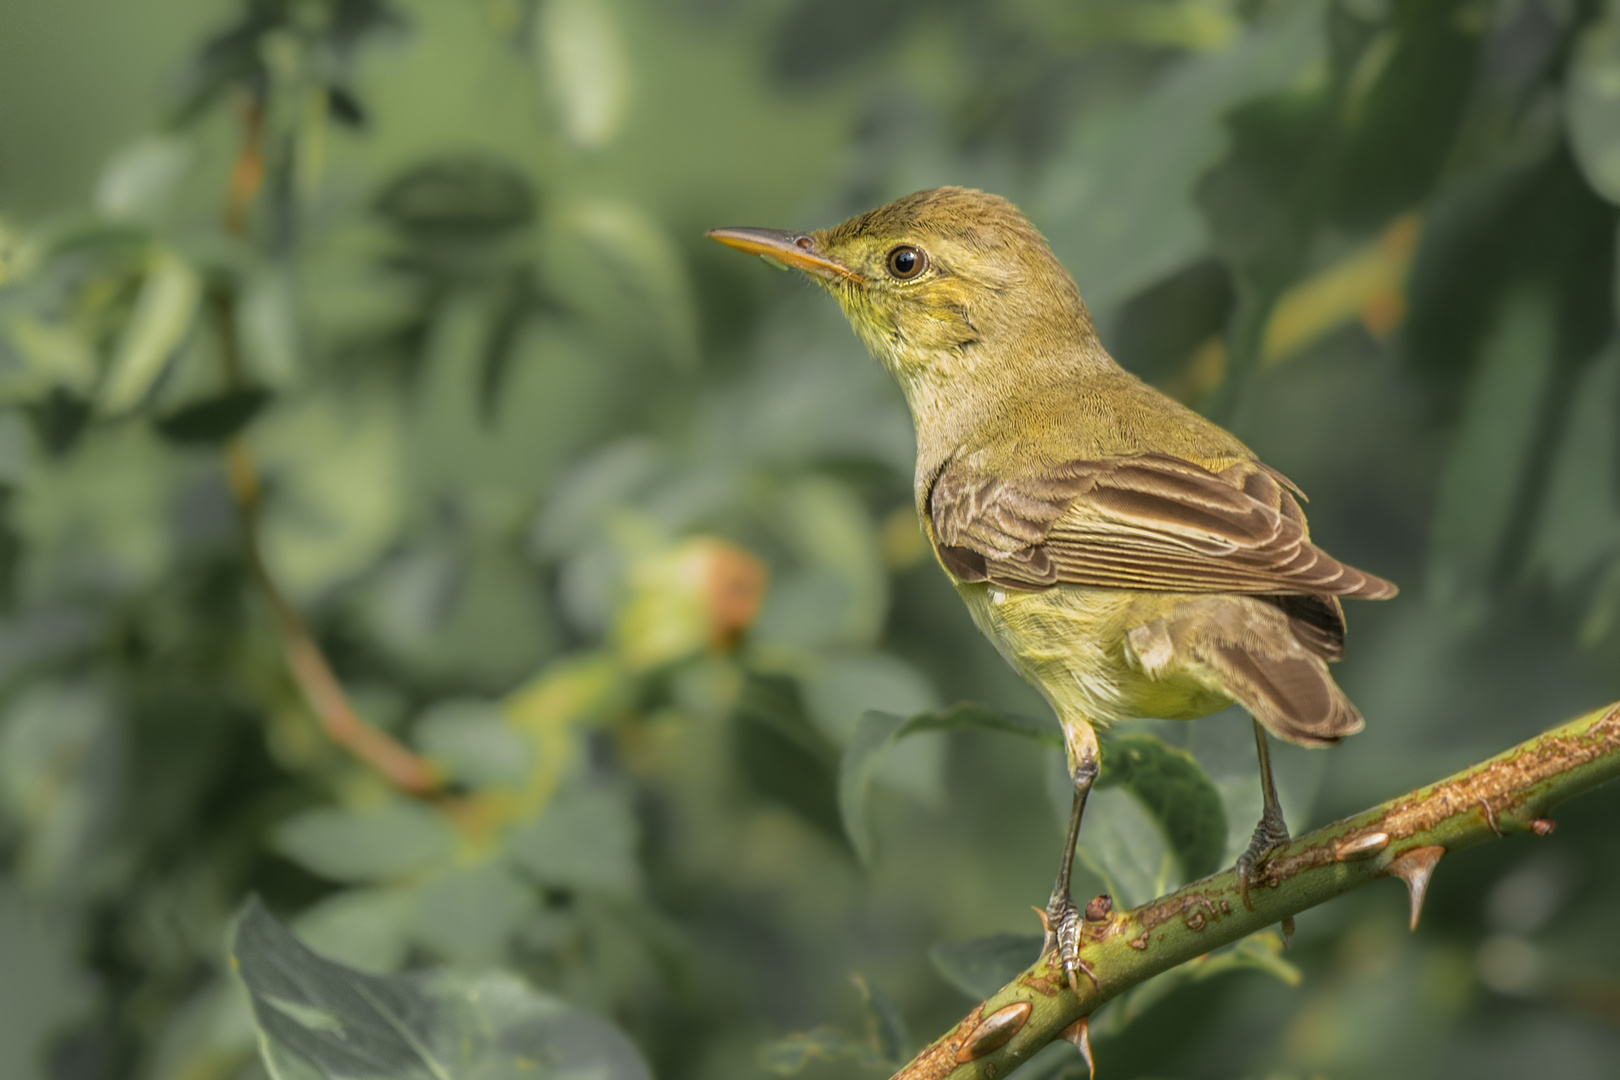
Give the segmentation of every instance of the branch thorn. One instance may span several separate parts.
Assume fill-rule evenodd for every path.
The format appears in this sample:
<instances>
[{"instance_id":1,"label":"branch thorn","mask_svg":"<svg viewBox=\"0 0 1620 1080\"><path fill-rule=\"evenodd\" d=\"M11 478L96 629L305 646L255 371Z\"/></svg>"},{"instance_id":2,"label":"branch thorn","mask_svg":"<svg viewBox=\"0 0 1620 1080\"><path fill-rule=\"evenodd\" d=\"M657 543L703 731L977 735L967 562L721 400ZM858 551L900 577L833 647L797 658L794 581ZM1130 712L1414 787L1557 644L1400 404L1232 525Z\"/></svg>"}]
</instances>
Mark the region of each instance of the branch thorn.
<instances>
[{"instance_id":1,"label":"branch thorn","mask_svg":"<svg viewBox=\"0 0 1620 1080\"><path fill-rule=\"evenodd\" d=\"M1445 851L1444 846L1424 846L1410 849L1393 860L1385 869L1385 873L1399 878L1407 885L1410 901L1410 930L1416 930L1426 894L1435 866Z\"/></svg>"},{"instance_id":2,"label":"branch thorn","mask_svg":"<svg viewBox=\"0 0 1620 1080\"><path fill-rule=\"evenodd\" d=\"M1090 1077L1094 1080L1096 1069L1089 1038L1089 1016L1082 1016L1062 1031L1061 1037L1072 1043L1076 1048L1087 1065Z\"/></svg>"},{"instance_id":3,"label":"branch thorn","mask_svg":"<svg viewBox=\"0 0 1620 1080\"><path fill-rule=\"evenodd\" d=\"M1543 817L1534 819L1530 823L1530 829L1536 836L1548 836L1554 833L1558 823L1552 819Z\"/></svg>"}]
</instances>

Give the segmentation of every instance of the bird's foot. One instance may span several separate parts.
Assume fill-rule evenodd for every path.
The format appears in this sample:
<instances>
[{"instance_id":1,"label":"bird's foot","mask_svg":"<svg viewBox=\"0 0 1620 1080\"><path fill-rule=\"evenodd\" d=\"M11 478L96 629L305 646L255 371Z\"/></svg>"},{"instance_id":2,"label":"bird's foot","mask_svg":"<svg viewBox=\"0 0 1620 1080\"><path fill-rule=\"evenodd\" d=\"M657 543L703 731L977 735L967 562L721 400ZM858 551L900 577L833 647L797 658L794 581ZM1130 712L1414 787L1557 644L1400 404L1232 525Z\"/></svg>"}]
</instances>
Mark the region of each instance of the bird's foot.
<instances>
[{"instance_id":1,"label":"bird's foot","mask_svg":"<svg viewBox=\"0 0 1620 1080\"><path fill-rule=\"evenodd\" d=\"M1273 851L1291 839L1280 809L1267 807L1256 827L1249 845L1237 861L1236 866L1240 895L1245 907L1252 909L1249 892L1258 872L1262 869Z\"/></svg>"},{"instance_id":2,"label":"bird's foot","mask_svg":"<svg viewBox=\"0 0 1620 1080\"><path fill-rule=\"evenodd\" d=\"M1036 909L1045 931L1045 938L1041 954L1043 958L1055 948L1067 951L1069 946L1078 944L1081 913L1068 897L1054 894L1045 909Z\"/></svg>"},{"instance_id":3,"label":"bird's foot","mask_svg":"<svg viewBox=\"0 0 1620 1080\"><path fill-rule=\"evenodd\" d=\"M1076 998L1081 998L1077 975L1084 975L1096 988L1098 984L1093 968L1080 957L1082 911L1067 897L1054 894L1046 910L1038 911L1046 933L1041 956L1045 956L1053 950L1057 950L1067 984Z\"/></svg>"}]
</instances>

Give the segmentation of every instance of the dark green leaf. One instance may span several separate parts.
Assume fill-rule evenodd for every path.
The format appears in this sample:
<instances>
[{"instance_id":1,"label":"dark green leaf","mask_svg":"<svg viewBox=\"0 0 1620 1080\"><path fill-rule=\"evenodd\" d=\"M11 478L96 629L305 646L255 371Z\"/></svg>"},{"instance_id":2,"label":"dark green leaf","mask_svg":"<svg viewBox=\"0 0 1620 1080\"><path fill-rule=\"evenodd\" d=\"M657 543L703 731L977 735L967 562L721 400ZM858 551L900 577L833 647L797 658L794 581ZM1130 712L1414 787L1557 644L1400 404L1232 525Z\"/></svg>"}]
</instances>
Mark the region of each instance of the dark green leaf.
<instances>
[{"instance_id":1,"label":"dark green leaf","mask_svg":"<svg viewBox=\"0 0 1620 1080\"><path fill-rule=\"evenodd\" d=\"M1230 948L1200 957L1155 976L1112 1003L1092 1027L1092 1038L1106 1037L1119 1034L1149 1009L1179 988L1232 972L1250 970L1268 974L1290 987L1297 986L1302 978L1299 969L1282 957L1283 943L1276 930L1264 930L1241 940Z\"/></svg>"},{"instance_id":2,"label":"dark green leaf","mask_svg":"<svg viewBox=\"0 0 1620 1080\"><path fill-rule=\"evenodd\" d=\"M834 1063L852 1063L863 1069L887 1069L888 1063L879 1057L870 1045L829 1027L819 1027L811 1031L794 1034L767 1044L761 1049L760 1062L767 1071L777 1076L793 1076L817 1062Z\"/></svg>"},{"instance_id":3,"label":"dark green leaf","mask_svg":"<svg viewBox=\"0 0 1620 1080\"><path fill-rule=\"evenodd\" d=\"M934 944L929 950L928 957L936 971L951 984L975 1000L987 998L1009 982L1038 958L1044 940L1042 935L1000 933L962 942Z\"/></svg>"},{"instance_id":4,"label":"dark green leaf","mask_svg":"<svg viewBox=\"0 0 1620 1080\"><path fill-rule=\"evenodd\" d=\"M83 398L60 388L55 388L43 398L24 406L24 412L37 437L48 453L55 457L63 457L76 445L91 416L91 406Z\"/></svg>"},{"instance_id":5,"label":"dark green leaf","mask_svg":"<svg viewBox=\"0 0 1620 1080\"><path fill-rule=\"evenodd\" d=\"M841 836L836 747L807 719L795 682L785 677L750 672L733 714L734 747L743 773L759 796L784 804L834 837Z\"/></svg>"},{"instance_id":6,"label":"dark green leaf","mask_svg":"<svg viewBox=\"0 0 1620 1080\"><path fill-rule=\"evenodd\" d=\"M872 782L884 752L900 737L906 723L905 718L889 713L869 711L862 716L853 736L844 749L838 776L838 805L845 833L862 864L870 864L873 852L869 807Z\"/></svg>"},{"instance_id":7,"label":"dark green leaf","mask_svg":"<svg viewBox=\"0 0 1620 1080\"><path fill-rule=\"evenodd\" d=\"M1103 743L1103 768L1098 787L1118 785L1130 791L1160 824L1187 880L1193 880L1211 874L1219 867L1227 838L1228 826L1219 791L1194 757L1151 734L1113 735Z\"/></svg>"},{"instance_id":8,"label":"dark green leaf","mask_svg":"<svg viewBox=\"0 0 1620 1080\"><path fill-rule=\"evenodd\" d=\"M898 1067L909 1055L911 1042L908 1027L898 1005L890 994L880 987L873 985L864 977L856 976L854 980L862 995L868 1030L868 1040L882 1059Z\"/></svg>"},{"instance_id":9,"label":"dark green leaf","mask_svg":"<svg viewBox=\"0 0 1620 1080\"><path fill-rule=\"evenodd\" d=\"M567 789L554 798L537 820L514 831L507 844L513 860L540 881L550 886L620 894L632 893L639 885L640 873L636 855L638 831L629 802L629 791L617 788L594 786Z\"/></svg>"},{"instance_id":10,"label":"dark green leaf","mask_svg":"<svg viewBox=\"0 0 1620 1080\"><path fill-rule=\"evenodd\" d=\"M528 225L536 213L536 197L526 176L511 164L489 156L445 157L419 165L393 181L377 200L377 211L399 228L429 235L489 236Z\"/></svg>"},{"instance_id":11,"label":"dark green leaf","mask_svg":"<svg viewBox=\"0 0 1620 1080\"><path fill-rule=\"evenodd\" d=\"M232 965L249 992L266 1068L278 1080L647 1080L651 1076L631 1042L609 1024L532 990L513 976L499 972L473 977L440 970L385 976L369 975L318 957L273 918L257 900L249 900L233 922L227 943Z\"/></svg>"},{"instance_id":12,"label":"dark green leaf","mask_svg":"<svg viewBox=\"0 0 1620 1080\"><path fill-rule=\"evenodd\" d=\"M261 388L249 387L229 391L207 399L191 403L156 420L154 425L162 435L176 443L220 443L244 429L271 399L270 392Z\"/></svg>"},{"instance_id":13,"label":"dark green leaf","mask_svg":"<svg viewBox=\"0 0 1620 1080\"><path fill-rule=\"evenodd\" d=\"M397 797L378 806L363 809L323 808L309 810L283 820L274 831L274 844L284 855L310 870L335 881L364 882L415 871L448 857L457 842L456 833L441 813L421 803Z\"/></svg>"},{"instance_id":14,"label":"dark green leaf","mask_svg":"<svg viewBox=\"0 0 1620 1080\"><path fill-rule=\"evenodd\" d=\"M1001 713L966 701L940 711L920 713L908 718L873 710L864 714L841 756L838 780L838 806L844 831L862 864L870 864L873 852L869 807L873 780L887 750L898 741L912 734L974 729L1022 736L1050 746L1062 746L1061 735L1053 724Z\"/></svg>"},{"instance_id":15,"label":"dark green leaf","mask_svg":"<svg viewBox=\"0 0 1620 1080\"><path fill-rule=\"evenodd\" d=\"M343 86L333 85L328 88L328 108L333 119L347 127L360 130L367 126L368 120L366 111L359 99L352 91Z\"/></svg>"}]
</instances>

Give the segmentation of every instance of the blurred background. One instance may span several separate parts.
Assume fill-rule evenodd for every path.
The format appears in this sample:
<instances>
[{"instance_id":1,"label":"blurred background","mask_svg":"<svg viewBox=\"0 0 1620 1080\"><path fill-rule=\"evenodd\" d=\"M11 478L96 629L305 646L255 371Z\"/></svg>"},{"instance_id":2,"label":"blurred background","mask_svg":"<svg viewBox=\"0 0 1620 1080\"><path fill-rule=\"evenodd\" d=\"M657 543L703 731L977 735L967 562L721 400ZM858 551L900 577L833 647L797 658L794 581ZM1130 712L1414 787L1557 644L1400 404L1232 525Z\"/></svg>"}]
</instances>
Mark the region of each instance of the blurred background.
<instances>
[{"instance_id":1,"label":"blurred background","mask_svg":"<svg viewBox=\"0 0 1620 1080\"><path fill-rule=\"evenodd\" d=\"M703 239L714 225L818 228L920 187L963 183L1013 198L1051 239L1124 366L1228 426L1310 495L1314 535L1333 553L1403 585L1395 602L1350 607L1349 655L1336 672L1369 724L1334 751L1278 750L1278 780L1296 833L1402 793L1620 696L1620 377L1614 263L1620 180L1620 4L1598 0L1017 0L1011 3L692 0L9 0L0 6L0 1075L10 1080L207 1080L262 1076L251 1015L225 963L229 915L252 893L323 954L366 971L502 969L626 1032L659 1080L883 1075L970 1008L988 956L1023 964L1055 868L1067 795L1050 745L963 725L873 749L871 709L902 717L973 701L1049 735L1046 708L979 636L922 542L911 505L912 431L900 397L817 289ZM1620 1059L1620 788L1570 803L1550 839L1511 838L1446 860L1415 935L1398 885L1376 885L1304 914L1286 955L1273 935L1098 1015L1095 1050L1105 1077L1609 1077ZM1138 903L1185 876L1164 828L1125 788L1103 791L1087 818L1079 893ZM1260 804L1248 721L1233 709L1197 724L1135 727L1194 758L1228 821L1222 866L1245 844ZM1062 1044L1018 1076L1084 1076Z\"/></svg>"}]
</instances>

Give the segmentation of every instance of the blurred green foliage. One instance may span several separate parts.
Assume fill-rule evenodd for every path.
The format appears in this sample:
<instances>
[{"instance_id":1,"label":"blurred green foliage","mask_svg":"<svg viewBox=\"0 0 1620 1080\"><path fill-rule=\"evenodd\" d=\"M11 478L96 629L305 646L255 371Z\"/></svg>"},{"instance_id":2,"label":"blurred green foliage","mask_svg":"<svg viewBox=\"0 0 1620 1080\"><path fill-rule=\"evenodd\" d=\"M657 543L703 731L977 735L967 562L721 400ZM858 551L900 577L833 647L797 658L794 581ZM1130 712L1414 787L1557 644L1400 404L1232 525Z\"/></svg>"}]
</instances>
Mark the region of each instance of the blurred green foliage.
<instances>
[{"instance_id":1,"label":"blurred green foliage","mask_svg":"<svg viewBox=\"0 0 1620 1080\"><path fill-rule=\"evenodd\" d=\"M1011 196L1048 233L1124 365L1224 422L1312 494L1315 533L1335 553L1403 583L1398 602L1357 610L1342 677L1369 728L1331 753L1278 750L1283 802L1296 829L1373 804L1620 694L1620 375L1614 263L1620 180L1620 5L1611 0L1110 0L861 4L843 0L181 0L156 6L68 0L0 6L0 906L0 1075L21 1080L207 1080L262 1075L255 1016L277 1076L323 1075L335 1025L405 1071L469 1014L493 1031L479 1075L506 1075L511 1039L556 1051L548 1075L703 1077L882 1075L1028 956L1068 800L1044 707L977 634L923 547L911 510L911 429L898 396L823 298L701 239L715 225L820 226L919 187L962 182ZM1155 980L1096 1018L1097 1052L1109 1076L1607 1077L1620 1050L1619 792L1572 803L1554 838L1498 844L1443 866L1415 936L1391 885L1306 914L1286 962L1269 934ZM1131 903L1236 856L1260 807L1247 722L1233 712L1192 725L1148 723L1119 734L1082 838L1083 888ZM367 722L433 764L443 789L426 799L402 793L329 737L287 671L283 629L241 540L253 491L262 560ZM362 999L427 1034L414 1050L346 1009ZM1079 1058L1060 1044L1018 1075L1079 1076ZM340 969L286 940L252 893Z\"/></svg>"}]
</instances>

